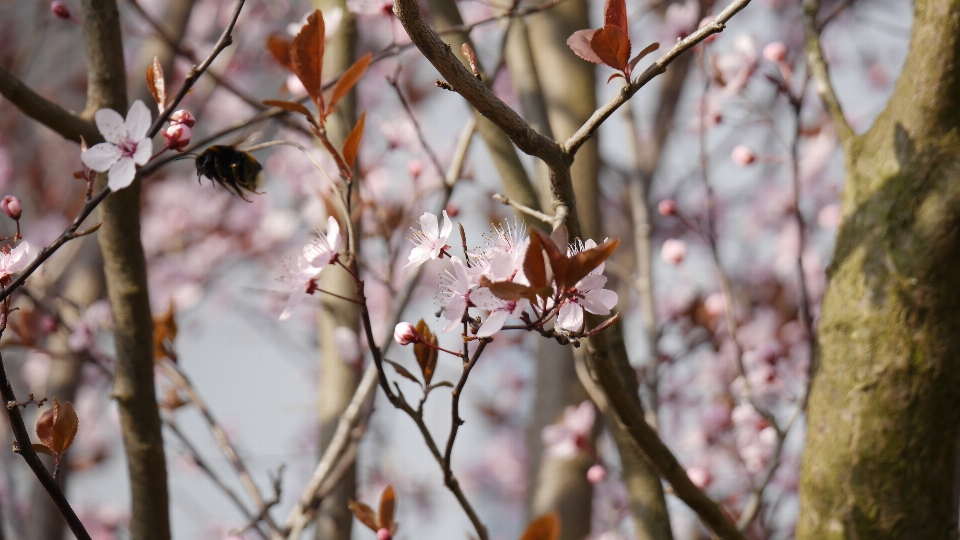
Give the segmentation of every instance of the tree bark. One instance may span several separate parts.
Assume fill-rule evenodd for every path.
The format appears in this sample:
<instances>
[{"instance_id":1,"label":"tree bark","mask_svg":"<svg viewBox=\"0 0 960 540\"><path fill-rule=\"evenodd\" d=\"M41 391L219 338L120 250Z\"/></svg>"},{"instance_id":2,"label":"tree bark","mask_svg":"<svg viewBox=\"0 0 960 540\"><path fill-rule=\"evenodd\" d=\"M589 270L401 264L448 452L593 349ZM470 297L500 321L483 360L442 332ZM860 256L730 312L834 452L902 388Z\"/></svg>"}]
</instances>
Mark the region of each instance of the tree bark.
<instances>
[{"instance_id":1,"label":"tree bark","mask_svg":"<svg viewBox=\"0 0 960 540\"><path fill-rule=\"evenodd\" d=\"M956 539L958 504L953 492L957 476L957 443L960 404L960 200L960 9L958 0L917 0L909 53L891 100L867 133L843 139L847 180L842 199L843 214L819 324L819 342L809 403L808 435L800 485L801 509L797 534L799 539Z\"/></svg>"},{"instance_id":2,"label":"tree bark","mask_svg":"<svg viewBox=\"0 0 960 540\"><path fill-rule=\"evenodd\" d=\"M121 426L131 486L132 517L130 535L133 540L168 540L170 536L167 477L162 434L154 382L153 325L147 288L146 263L140 237L140 197L142 182L136 179L129 187L108 196L100 206L101 227L97 233L103 255L107 287L114 318L114 336L116 355L113 396L119 403ZM127 91L119 17L115 0L82 0L81 4L88 73L88 98L84 116L90 118L100 108L111 108L125 115L127 110ZM106 175L100 174L98 185L105 185Z\"/></svg>"},{"instance_id":3,"label":"tree bark","mask_svg":"<svg viewBox=\"0 0 960 540\"><path fill-rule=\"evenodd\" d=\"M359 331L359 311L356 304L327 295L322 295L317 327L320 352L318 410L320 426L320 452L321 456L333 436L340 417L352 398L359 380L358 368L351 358L345 358L336 338L336 328L347 328L355 334ZM323 501L318 510L316 536L317 540L350 540L354 517L348 508L349 501L356 498L356 465L352 465L338 485ZM325 11L339 7L343 12L343 19L325 47L324 62L325 72L331 75L341 73L352 65L356 55L357 31L356 16L347 9L345 0L316 0L315 6ZM327 120L327 133L333 143L339 148L354 125L357 117L356 92L352 91L338 103L338 112ZM321 276L321 288L348 298L355 297L355 284L352 277L339 266L328 266ZM360 235L359 221L354 226L355 234ZM359 250L360 243L357 237L355 244Z\"/></svg>"}]
</instances>

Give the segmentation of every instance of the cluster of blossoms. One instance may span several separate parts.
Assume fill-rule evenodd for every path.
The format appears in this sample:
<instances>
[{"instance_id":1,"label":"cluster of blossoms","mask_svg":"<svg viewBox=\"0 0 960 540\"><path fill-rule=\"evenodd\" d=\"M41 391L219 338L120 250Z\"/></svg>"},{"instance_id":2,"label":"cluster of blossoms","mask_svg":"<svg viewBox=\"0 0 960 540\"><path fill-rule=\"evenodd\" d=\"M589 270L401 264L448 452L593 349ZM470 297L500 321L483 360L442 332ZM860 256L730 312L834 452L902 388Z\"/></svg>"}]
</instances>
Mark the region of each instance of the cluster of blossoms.
<instances>
[{"instance_id":1,"label":"cluster of blossoms","mask_svg":"<svg viewBox=\"0 0 960 540\"><path fill-rule=\"evenodd\" d=\"M555 327L560 333L584 335L585 325L584 311L598 315L608 315L618 300L617 293L605 289L604 260L617 245L617 241L607 241L601 247L591 240L566 246L566 228L560 227L551 237L532 228L529 237L520 223L495 227L485 246L475 251L465 253L465 260L451 254L446 243L452 230L450 219L444 211L442 229L434 214L426 213L420 217L421 228L411 240L416 244L405 268L416 267L431 259L450 258L452 269L445 270L440 297L443 317L447 322L444 332L457 328L469 314L470 307L489 313L473 330L476 337L489 337L501 330L509 319L521 320L529 330L544 329L544 325L555 318ZM395 338L402 345L418 342L415 329L408 323L402 323L396 327Z\"/></svg>"}]
</instances>

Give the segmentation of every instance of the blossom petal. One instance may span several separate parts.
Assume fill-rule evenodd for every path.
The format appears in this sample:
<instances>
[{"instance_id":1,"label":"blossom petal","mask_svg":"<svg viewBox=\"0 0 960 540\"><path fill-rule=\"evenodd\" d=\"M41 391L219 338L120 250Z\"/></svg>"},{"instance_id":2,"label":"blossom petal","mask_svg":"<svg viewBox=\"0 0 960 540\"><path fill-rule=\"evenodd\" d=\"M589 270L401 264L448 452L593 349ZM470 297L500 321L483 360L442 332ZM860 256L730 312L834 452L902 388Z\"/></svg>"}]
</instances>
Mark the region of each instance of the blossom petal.
<instances>
[{"instance_id":1,"label":"blossom petal","mask_svg":"<svg viewBox=\"0 0 960 540\"><path fill-rule=\"evenodd\" d=\"M81 153L81 161L89 168L98 172L107 172L111 167L122 155L120 148L110 143L100 143L90 148L85 152Z\"/></svg>"},{"instance_id":2,"label":"blossom petal","mask_svg":"<svg viewBox=\"0 0 960 540\"><path fill-rule=\"evenodd\" d=\"M584 319L583 309L579 304L570 302L561 306L559 312L557 319L557 323L562 329L573 332L577 332L582 328Z\"/></svg>"},{"instance_id":3,"label":"blossom petal","mask_svg":"<svg viewBox=\"0 0 960 540\"><path fill-rule=\"evenodd\" d=\"M298 287L291 292L285 307L279 318L282 321L290 318L294 310L302 301L306 295L306 291L302 288Z\"/></svg>"},{"instance_id":4,"label":"blossom petal","mask_svg":"<svg viewBox=\"0 0 960 540\"><path fill-rule=\"evenodd\" d=\"M616 292L604 289L597 289L584 294L581 300L584 309L594 314L601 315L605 315L609 314L611 309L615 306L618 300L618 296Z\"/></svg>"},{"instance_id":5,"label":"blossom petal","mask_svg":"<svg viewBox=\"0 0 960 540\"><path fill-rule=\"evenodd\" d=\"M442 239L441 244L445 243L447 239L452 231L452 223L449 218L446 210L443 210L442 214L444 219L442 231L441 229L440 233L439 238Z\"/></svg>"},{"instance_id":6,"label":"blossom petal","mask_svg":"<svg viewBox=\"0 0 960 540\"><path fill-rule=\"evenodd\" d=\"M146 164L151 158L153 154L153 143L151 139L147 138L142 138L137 143L136 149L132 157L136 164L142 166Z\"/></svg>"},{"instance_id":7,"label":"blossom petal","mask_svg":"<svg viewBox=\"0 0 960 540\"><path fill-rule=\"evenodd\" d=\"M144 139L152 123L150 109L140 100L136 100L133 104L128 112L125 124L126 124L127 134L130 139L135 140Z\"/></svg>"},{"instance_id":8,"label":"blossom petal","mask_svg":"<svg viewBox=\"0 0 960 540\"><path fill-rule=\"evenodd\" d=\"M419 221L421 227L421 231L428 239L437 239L439 234L439 229L437 216L426 211L420 218Z\"/></svg>"},{"instance_id":9,"label":"blossom petal","mask_svg":"<svg viewBox=\"0 0 960 540\"><path fill-rule=\"evenodd\" d=\"M416 267L433 258L431 250L425 248L417 245L411 252L408 258L408 263L404 267L404 271L412 267Z\"/></svg>"},{"instance_id":10,"label":"blossom petal","mask_svg":"<svg viewBox=\"0 0 960 540\"><path fill-rule=\"evenodd\" d=\"M489 337L501 330L509 315L508 311L498 310L490 313L486 320L481 325L477 333L477 337Z\"/></svg>"},{"instance_id":11,"label":"blossom petal","mask_svg":"<svg viewBox=\"0 0 960 540\"><path fill-rule=\"evenodd\" d=\"M592 274L588 274L577 283L577 289L584 291L589 291L603 288L607 280L606 276Z\"/></svg>"},{"instance_id":12,"label":"blossom petal","mask_svg":"<svg viewBox=\"0 0 960 540\"><path fill-rule=\"evenodd\" d=\"M108 187L114 192L127 187L132 183L135 177L136 169L133 159L125 157L118 160L114 165L110 167L108 174Z\"/></svg>"},{"instance_id":13,"label":"blossom petal","mask_svg":"<svg viewBox=\"0 0 960 540\"><path fill-rule=\"evenodd\" d=\"M327 233L326 237L328 245L333 252L337 252L341 241L340 227L338 222L334 216L328 216L328 222Z\"/></svg>"},{"instance_id":14,"label":"blossom petal","mask_svg":"<svg viewBox=\"0 0 960 540\"><path fill-rule=\"evenodd\" d=\"M105 108L98 110L95 114L95 121L100 132L106 141L118 145L123 144L127 138L127 128L121 115L112 109Z\"/></svg>"}]
</instances>

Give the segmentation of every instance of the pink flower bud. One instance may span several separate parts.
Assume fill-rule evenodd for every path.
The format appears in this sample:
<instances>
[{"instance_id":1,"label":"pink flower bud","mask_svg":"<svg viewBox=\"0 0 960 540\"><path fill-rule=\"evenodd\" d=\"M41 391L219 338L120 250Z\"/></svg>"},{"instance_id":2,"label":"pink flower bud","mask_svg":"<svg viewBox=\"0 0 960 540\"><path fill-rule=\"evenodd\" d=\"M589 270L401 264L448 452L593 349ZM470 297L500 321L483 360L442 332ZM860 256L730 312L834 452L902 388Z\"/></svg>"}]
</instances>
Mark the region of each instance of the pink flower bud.
<instances>
[{"instance_id":1,"label":"pink flower bud","mask_svg":"<svg viewBox=\"0 0 960 540\"><path fill-rule=\"evenodd\" d=\"M735 164L742 166L748 166L756 161L756 156L751 148L745 145L738 145L732 150L731 157Z\"/></svg>"},{"instance_id":2,"label":"pink flower bud","mask_svg":"<svg viewBox=\"0 0 960 540\"><path fill-rule=\"evenodd\" d=\"M606 478L607 472L604 466L599 464L595 464L588 469L587 473L587 477L588 481L592 484L596 484L602 482Z\"/></svg>"},{"instance_id":3,"label":"pink flower bud","mask_svg":"<svg viewBox=\"0 0 960 540\"><path fill-rule=\"evenodd\" d=\"M669 239L664 242L661 251L661 256L663 260L669 264L676 265L680 264L685 257L687 250L686 243L681 240L675 239Z\"/></svg>"},{"instance_id":4,"label":"pink flower bud","mask_svg":"<svg viewBox=\"0 0 960 540\"><path fill-rule=\"evenodd\" d=\"M172 125L183 124L191 128L195 126L195 119L189 111L185 110L177 110L170 116L169 120Z\"/></svg>"},{"instance_id":5,"label":"pink flower bud","mask_svg":"<svg viewBox=\"0 0 960 540\"><path fill-rule=\"evenodd\" d=\"M0 200L0 210L10 218L16 220L20 219L22 212L22 205L18 198L9 195Z\"/></svg>"},{"instance_id":6,"label":"pink flower bud","mask_svg":"<svg viewBox=\"0 0 960 540\"><path fill-rule=\"evenodd\" d=\"M413 343L419 342L421 338L415 327L411 324L407 322L401 322L396 325L394 336L395 341L400 345L404 346Z\"/></svg>"},{"instance_id":7,"label":"pink flower bud","mask_svg":"<svg viewBox=\"0 0 960 540\"><path fill-rule=\"evenodd\" d=\"M780 63L785 61L787 56L787 48L784 43L777 41L767 44L763 51L763 58L772 63Z\"/></svg>"},{"instance_id":8,"label":"pink flower bud","mask_svg":"<svg viewBox=\"0 0 960 540\"><path fill-rule=\"evenodd\" d=\"M660 215L665 216L672 216L676 214L676 202L672 199L667 199L662 201L658 205L658 211Z\"/></svg>"},{"instance_id":9,"label":"pink flower bud","mask_svg":"<svg viewBox=\"0 0 960 540\"><path fill-rule=\"evenodd\" d=\"M456 218L459 214L460 210L460 206L455 204L449 203L445 209L449 217Z\"/></svg>"},{"instance_id":10,"label":"pink flower bud","mask_svg":"<svg viewBox=\"0 0 960 540\"><path fill-rule=\"evenodd\" d=\"M192 131L188 124L175 124L168 127L163 134L165 141L165 148L178 151L182 151L190 142Z\"/></svg>"},{"instance_id":11,"label":"pink flower bud","mask_svg":"<svg viewBox=\"0 0 960 540\"><path fill-rule=\"evenodd\" d=\"M385 528L382 528L377 531L376 535L378 540L389 540L392 538L389 530Z\"/></svg>"},{"instance_id":12,"label":"pink flower bud","mask_svg":"<svg viewBox=\"0 0 960 540\"><path fill-rule=\"evenodd\" d=\"M50 10L52 14L59 18L69 20L71 17L71 15L65 4L60 0L54 0L50 6Z\"/></svg>"},{"instance_id":13,"label":"pink flower bud","mask_svg":"<svg viewBox=\"0 0 960 540\"><path fill-rule=\"evenodd\" d=\"M407 167L408 174L415 179L421 175L423 171L423 164L421 160L417 159L413 159L408 162Z\"/></svg>"},{"instance_id":14,"label":"pink flower bud","mask_svg":"<svg viewBox=\"0 0 960 540\"><path fill-rule=\"evenodd\" d=\"M713 318L717 318L723 316L725 308L725 301L721 293L713 293L704 300L704 309L707 315Z\"/></svg>"}]
</instances>

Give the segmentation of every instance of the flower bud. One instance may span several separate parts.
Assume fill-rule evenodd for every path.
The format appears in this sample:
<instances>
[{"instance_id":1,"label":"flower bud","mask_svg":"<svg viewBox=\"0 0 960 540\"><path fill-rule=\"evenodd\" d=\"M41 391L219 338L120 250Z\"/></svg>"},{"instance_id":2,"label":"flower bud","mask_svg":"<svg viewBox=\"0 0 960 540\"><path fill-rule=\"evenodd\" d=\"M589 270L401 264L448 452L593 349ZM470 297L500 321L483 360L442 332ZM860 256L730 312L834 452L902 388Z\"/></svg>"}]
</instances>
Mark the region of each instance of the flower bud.
<instances>
[{"instance_id":1,"label":"flower bud","mask_svg":"<svg viewBox=\"0 0 960 540\"><path fill-rule=\"evenodd\" d=\"M664 242L661 251L661 256L663 260L669 264L676 265L680 264L685 257L687 250L686 243L681 240L675 239L669 239Z\"/></svg>"},{"instance_id":2,"label":"flower bud","mask_svg":"<svg viewBox=\"0 0 960 540\"><path fill-rule=\"evenodd\" d=\"M195 126L195 119L189 111L181 109L176 111L170 116L169 120L172 125L183 124L191 128Z\"/></svg>"},{"instance_id":3,"label":"flower bud","mask_svg":"<svg viewBox=\"0 0 960 540\"><path fill-rule=\"evenodd\" d=\"M745 145L737 145L732 151L731 155L732 159L737 165L744 166L748 166L756 161L756 156L751 148Z\"/></svg>"},{"instance_id":4,"label":"flower bud","mask_svg":"<svg viewBox=\"0 0 960 540\"><path fill-rule=\"evenodd\" d=\"M658 207L658 211L660 215L665 216L672 216L676 214L676 208L677 206L675 200L671 199L666 199L659 202Z\"/></svg>"},{"instance_id":5,"label":"flower bud","mask_svg":"<svg viewBox=\"0 0 960 540\"><path fill-rule=\"evenodd\" d=\"M603 481L606 478L607 472L604 466L600 464L595 464L588 469L587 473L587 477L588 481L592 484L596 484Z\"/></svg>"},{"instance_id":6,"label":"flower bud","mask_svg":"<svg viewBox=\"0 0 960 540\"><path fill-rule=\"evenodd\" d=\"M404 346L413 343L417 343L422 339L414 326L408 322L401 322L396 325L394 336L395 341L400 345Z\"/></svg>"},{"instance_id":7,"label":"flower bud","mask_svg":"<svg viewBox=\"0 0 960 540\"><path fill-rule=\"evenodd\" d=\"M787 48L785 44L778 41L770 43L763 48L763 57L768 61L774 63L780 63L785 61L787 56Z\"/></svg>"},{"instance_id":8,"label":"flower bud","mask_svg":"<svg viewBox=\"0 0 960 540\"><path fill-rule=\"evenodd\" d=\"M0 211L1 211L12 219L19 220L22 213L22 205L18 198L9 195L0 200Z\"/></svg>"},{"instance_id":9,"label":"flower bud","mask_svg":"<svg viewBox=\"0 0 960 540\"><path fill-rule=\"evenodd\" d=\"M60 0L54 0L50 6L50 10L52 14L59 18L69 20L71 17L71 15L65 4Z\"/></svg>"},{"instance_id":10,"label":"flower bud","mask_svg":"<svg viewBox=\"0 0 960 540\"><path fill-rule=\"evenodd\" d=\"M392 537L389 530L385 528L382 528L377 531L376 535L378 540L390 540Z\"/></svg>"},{"instance_id":11,"label":"flower bud","mask_svg":"<svg viewBox=\"0 0 960 540\"><path fill-rule=\"evenodd\" d=\"M182 151L190 142L192 131L188 124L175 124L168 127L163 133L166 148L178 151Z\"/></svg>"},{"instance_id":12,"label":"flower bud","mask_svg":"<svg viewBox=\"0 0 960 540\"><path fill-rule=\"evenodd\" d=\"M415 179L419 178L423 171L423 164L421 160L417 159L413 159L408 162L407 167L408 174Z\"/></svg>"}]
</instances>

